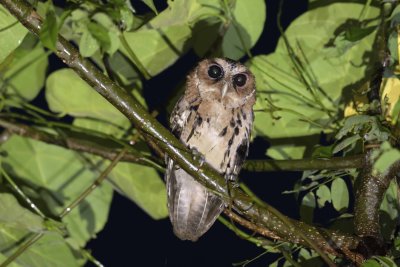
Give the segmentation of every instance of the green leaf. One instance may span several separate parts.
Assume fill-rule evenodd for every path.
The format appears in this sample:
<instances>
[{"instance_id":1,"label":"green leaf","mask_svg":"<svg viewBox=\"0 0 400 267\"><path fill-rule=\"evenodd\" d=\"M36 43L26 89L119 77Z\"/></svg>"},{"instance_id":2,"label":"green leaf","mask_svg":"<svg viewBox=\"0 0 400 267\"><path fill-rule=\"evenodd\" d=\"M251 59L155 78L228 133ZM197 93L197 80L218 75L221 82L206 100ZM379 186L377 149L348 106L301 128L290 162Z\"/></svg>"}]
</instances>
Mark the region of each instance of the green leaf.
<instances>
[{"instance_id":1,"label":"green leaf","mask_svg":"<svg viewBox=\"0 0 400 267\"><path fill-rule=\"evenodd\" d=\"M333 150L333 154L337 153L341 151L347 147L353 145L359 140L362 139L360 138L362 137L357 134L344 139L334 146Z\"/></svg>"},{"instance_id":2,"label":"green leaf","mask_svg":"<svg viewBox=\"0 0 400 267\"><path fill-rule=\"evenodd\" d=\"M399 61L398 46L398 35L397 31L394 31L390 33L387 41L387 45L390 52L390 56L394 62L398 62Z\"/></svg>"},{"instance_id":3,"label":"green leaf","mask_svg":"<svg viewBox=\"0 0 400 267\"><path fill-rule=\"evenodd\" d=\"M45 47L55 52L56 50L56 43L58 35L58 31L59 27L58 26L56 14L53 5L51 1L46 2L47 8L46 16L43 22L39 35L39 37L41 41L44 46Z\"/></svg>"},{"instance_id":4,"label":"green leaf","mask_svg":"<svg viewBox=\"0 0 400 267\"><path fill-rule=\"evenodd\" d=\"M143 28L134 32L126 32L124 35L130 47L140 61L151 75L154 76L162 71L171 65L189 49L190 45L191 30L186 24L181 26L172 26L161 29L145 29ZM129 58L129 54L126 49L122 47L121 50Z\"/></svg>"},{"instance_id":5,"label":"green leaf","mask_svg":"<svg viewBox=\"0 0 400 267\"><path fill-rule=\"evenodd\" d=\"M393 108L391 112L391 123L392 125L396 125L399 121L400 113L400 99L398 99L395 103Z\"/></svg>"},{"instance_id":6,"label":"green leaf","mask_svg":"<svg viewBox=\"0 0 400 267\"><path fill-rule=\"evenodd\" d=\"M119 163L112 171L110 174L110 181L115 190L127 197L137 204L141 208L154 219L158 219L165 218L168 214L166 200L166 192L165 185L156 170L152 168L132 163ZM82 118L74 119L74 125L104 133L111 134L114 136L120 136L125 132L120 129L113 127L109 124ZM135 148L148 153L148 149L143 143L138 143ZM103 161L104 165L109 161Z\"/></svg>"},{"instance_id":7,"label":"green leaf","mask_svg":"<svg viewBox=\"0 0 400 267\"><path fill-rule=\"evenodd\" d=\"M303 197L300 209L300 216L303 221L307 223L312 223L314 214L314 210L316 206L315 196L313 192L309 192Z\"/></svg>"},{"instance_id":8,"label":"green leaf","mask_svg":"<svg viewBox=\"0 0 400 267\"><path fill-rule=\"evenodd\" d=\"M301 248L299 252L298 261L300 266L305 267L311 267L324 266L322 261L318 254L316 253L312 250ZM292 266L292 264L287 261L285 262L288 263L284 265L288 266Z\"/></svg>"},{"instance_id":9,"label":"green leaf","mask_svg":"<svg viewBox=\"0 0 400 267\"><path fill-rule=\"evenodd\" d=\"M154 219L161 219L168 216L166 190L165 186L157 172L152 168L131 163L119 163L114 170L110 173L111 181L116 190L129 198L133 201Z\"/></svg>"},{"instance_id":10,"label":"green leaf","mask_svg":"<svg viewBox=\"0 0 400 267\"><path fill-rule=\"evenodd\" d=\"M245 1L236 1L232 14L234 18L234 22L231 23L224 36L222 44L222 50L224 56L232 59L237 60L245 54L246 49L249 49L254 46L263 31L266 18L266 5L264 0L249 0Z\"/></svg>"},{"instance_id":11,"label":"green leaf","mask_svg":"<svg viewBox=\"0 0 400 267\"><path fill-rule=\"evenodd\" d=\"M400 159L400 152L397 148L392 148L388 141L382 143L380 149L382 153L374 163L373 167L373 171L375 172L382 173L380 174L386 173L393 164Z\"/></svg>"},{"instance_id":12,"label":"green leaf","mask_svg":"<svg viewBox=\"0 0 400 267\"><path fill-rule=\"evenodd\" d=\"M47 55L40 43L36 43L33 36L29 35L20 46L15 50L13 60L6 70L5 70L3 78L8 80L8 89L10 93L14 93L28 101L34 99L42 88L44 84L45 77L48 64Z\"/></svg>"},{"instance_id":13,"label":"green leaf","mask_svg":"<svg viewBox=\"0 0 400 267\"><path fill-rule=\"evenodd\" d=\"M314 149L312 153L312 158L314 159L327 158L331 158L333 155L333 147L332 145L328 146L325 146L317 145Z\"/></svg>"},{"instance_id":14,"label":"green leaf","mask_svg":"<svg viewBox=\"0 0 400 267\"><path fill-rule=\"evenodd\" d=\"M115 74L120 78L123 85L130 88L134 88L134 92L138 93L133 93L137 99L142 105L142 106L146 107L146 102L141 94L140 89L141 91L142 86L141 82L140 77L137 72L137 71L128 58L124 56L121 52L117 51L119 52L113 54L109 59L110 65Z\"/></svg>"},{"instance_id":15,"label":"green leaf","mask_svg":"<svg viewBox=\"0 0 400 267\"><path fill-rule=\"evenodd\" d=\"M209 51L212 45L214 45L220 36L220 30L222 22L219 18L215 17L209 17L211 18L200 20L202 21L197 22L192 30L193 34L192 41L193 39L193 48L196 54L200 57L204 57Z\"/></svg>"},{"instance_id":16,"label":"green leaf","mask_svg":"<svg viewBox=\"0 0 400 267\"><path fill-rule=\"evenodd\" d=\"M380 263L380 266L385 267L396 267L398 266L391 258L382 256L374 256L372 257Z\"/></svg>"},{"instance_id":17,"label":"green leaf","mask_svg":"<svg viewBox=\"0 0 400 267\"><path fill-rule=\"evenodd\" d=\"M2 145L2 151L8 155L3 160L3 164L4 168L9 168L8 173L12 174L31 186L36 191L41 195L35 197L46 203L47 207L54 215L58 214L68 205L80 195L94 180L99 174L101 170L93 171L91 166L85 166L83 158L79 157L77 153L66 149L17 136L13 136ZM109 208L111 202L112 190L109 185L104 183L95 190L74 210L62 220L66 223L69 234L68 241L74 248L83 247L90 238L96 233L102 229L107 220Z\"/></svg>"},{"instance_id":18,"label":"green leaf","mask_svg":"<svg viewBox=\"0 0 400 267\"><path fill-rule=\"evenodd\" d=\"M335 38L337 29L346 26L348 19L357 19L365 5L350 3L335 3L330 5L315 9L305 13L293 21L285 33L290 46L301 63L300 72L295 71L295 66L292 61L293 56L289 55L284 38L280 38L275 52L267 56L263 55L252 58L248 64L256 77L257 87L257 102L255 108L255 134L273 138L280 138L318 134L322 131L329 132L336 126L332 124L332 120L325 109L336 111L341 100L343 88L360 80L365 77L366 64L363 64L365 54L371 49L374 38L374 34L367 35L362 41L353 43L345 49L337 44L330 45L330 41ZM369 7L368 18L375 18L379 12L378 8ZM299 72L306 78L307 86L299 76Z\"/></svg>"},{"instance_id":19,"label":"green leaf","mask_svg":"<svg viewBox=\"0 0 400 267\"><path fill-rule=\"evenodd\" d=\"M345 182L342 178L337 178L333 180L331 187L331 191L332 203L334 207L337 211L341 212L345 211L348 207L349 203L349 194L347 186Z\"/></svg>"},{"instance_id":20,"label":"green leaf","mask_svg":"<svg viewBox=\"0 0 400 267\"><path fill-rule=\"evenodd\" d=\"M111 205L113 191L111 186L104 182L102 185L97 187L78 207L71 211L71 213L62 220L66 224L69 235L66 239L67 241L74 249L78 250L84 247L89 240L95 237L96 233L100 232L103 228L108 219L110 203ZM82 192L86 187L81 187ZM97 175L101 175L99 171Z\"/></svg>"},{"instance_id":21,"label":"green leaf","mask_svg":"<svg viewBox=\"0 0 400 267\"><path fill-rule=\"evenodd\" d=\"M352 27L349 27L345 33L345 39L351 42L355 42L360 40L372 33L375 29L376 31L376 26L372 26L364 28L361 28L360 24L358 24Z\"/></svg>"},{"instance_id":22,"label":"green leaf","mask_svg":"<svg viewBox=\"0 0 400 267\"><path fill-rule=\"evenodd\" d=\"M142 2L143 2L156 14L158 14L158 12L154 4L153 0L142 0Z\"/></svg>"},{"instance_id":23,"label":"green leaf","mask_svg":"<svg viewBox=\"0 0 400 267\"><path fill-rule=\"evenodd\" d=\"M319 208L323 208L324 207L326 202L330 203L331 201L331 194L330 190L327 185L322 184L324 185L319 186L317 190L316 191L317 201Z\"/></svg>"},{"instance_id":24,"label":"green leaf","mask_svg":"<svg viewBox=\"0 0 400 267\"><path fill-rule=\"evenodd\" d=\"M393 233L397 225L397 221L399 214L398 207L398 203L397 184L393 179L385 193L385 194L380 207L380 220L382 236L383 236L385 240L390 238L394 233Z\"/></svg>"},{"instance_id":25,"label":"green leaf","mask_svg":"<svg viewBox=\"0 0 400 267\"><path fill-rule=\"evenodd\" d=\"M11 53L20 45L25 36L29 31L20 23L0 4L0 48L1 46L0 53L0 67L1 69L1 64L5 59Z\"/></svg>"},{"instance_id":26,"label":"green leaf","mask_svg":"<svg viewBox=\"0 0 400 267\"><path fill-rule=\"evenodd\" d=\"M217 0L175 0L173 1L168 1L168 8L163 11L149 22L149 28L159 29L163 29L171 26L175 26L192 25L199 21L204 19L207 20L208 18L218 16L222 10L221 1Z\"/></svg>"},{"instance_id":27,"label":"green leaf","mask_svg":"<svg viewBox=\"0 0 400 267\"><path fill-rule=\"evenodd\" d=\"M168 8L163 11L138 30L134 32L128 32L124 34L127 41L131 49L152 76L156 75L172 64L190 48L193 42L192 36L192 32L197 34L196 41L200 38L198 34L198 29L196 23L203 20L206 20L211 17L220 16L221 7L220 6L220 1L216 0L176 0L174 1L168 1ZM124 46L120 50L129 57L129 53ZM209 46L210 42L204 42ZM207 48L202 49L207 51ZM133 63L136 60L132 59Z\"/></svg>"},{"instance_id":28,"label":"green leaf","mask_svg":"<svg viewBox=\"0 0 400 267\"><path fill-rule=\"evenodd\" d=\"M18 264L14 261L8 265L6 266L11 267L22 267L22 265ZM3 263L7 258L3 253L0 253L0 263ZM0 12L1 14L1 10Z\"/></svg>"},{"instance_id":29,"label":"green leaf","mask_svg":"<svg viewBox=\"0 0 400 267\"><path fill-rule=\"evenodd\" d=\"M94 23L92 22L88 24L88 27L93 36L98 40L102 47L109 55L113 55L118 49L120 45L120 41L119 38L120 32L116 25L110 17L104 13L97 13L91 18L98 23Z\"/></svg>"},{"instance_id":30,"label":"green leaf","mask_svg":"<svg viewBox=\"0 0 400 267\"><path fill-rule=\"evenodd\" d=\"M369 125L373 123L374 118L370 116L366 115L354 115L356 116L352 116L345 119L343 126L336 135L335 137L336 139L340 139L349 134L352 133L356 134L361 132L365 125Z\"/></svg>"},{"instance_id":31,"label":"green leaf","mask_svg":"<svg viewBox=\"0 0 400 267\"><path fill-rule=\"evenodd\" d=\"M40 232L45 230L45 227L43 223L43 219L39 216L35 214L27 209L22 207L18 202L16 198L12 195L7 193L0 193L0 225L22 230L27 230L31 232Z\"/></svg>"},{"instance_id":32,"label":"green leaf","mask_svg":"<svg viewBox=\"0 0 400 267\"><path fill-rule=\"evenodd\" d=\"M400 6L397 5L393 11L392 12L391 17L390 15L391 22L391 26L398 26L396 25L400 24Z\"/></svg>"},{"instance_id":33,"label":"green leaf","mask_svg":"<svg viewBox=\"0 0 400 267\"><path fill-rule=\"evenodd\" d=\"M60 235L56 233L48 232L40 239L17 258L14 262L17 265L33 267L77 267L83 265L83 263L78 261L75 257L65 241ZM19 247L16 245L27 237L27 232L8 227L2 225L0 228L0 251L7 251L3 255L7 257L13 253Z\"/></svg>"},{"instance_id":34,"label":"green leaf","mask_svg":"<svg viewBox=\"0 0 400 267\"><path fill-rule=\"evenodd\" d=\"M60 113L78 117L86 117L99 119L111 122L122 127L130 125L129 121L121 113L94 90L71 69L63 69L52 73L48 78L46 82L46 99L52 112L60 112Z\"/></svg>"},{"instance_id":35,"label":"green leaf","mask_svg":"<svg viewBox=\"0 0 400 267\"><path fill-rule=\"evenodd\" d=\"M92 130L96 132L112 136L119 138L123 136L126 131L125 130L128 126L121 128L122 127L118 125L111 122L87 118L75 118L72 125L77 126L86 129Z\"/></svg>"},{"instance_id":36,"label":"green leaf","mask_svg":"<svg viewBox=\"0 0 400 267\"><path fill-rule=\"evenodd\" d=\"M98 42L92 35L88 29L86 28L83 32L79 42L79 50L80 54L84 57L91 57L94 53L98 51L99 47L100 47Z\"/></svg>"},{"instance_id":37,"label":"green leaf","mask_svg":"<svg viewBox=\"0 0 400 267\"><path fill-rule=\"evenodd\" d=\"M276 145L268 148L266 155L272 158L277 160L292 159L302 159L306 148L305 146L294 146L294 144L288 144L286 145Z\"/></svg>"},{"instance_id":38,"label":"green leaf","mask_svg":"<svg viewBox=\"0 0 400 267\"><path fill-rule=\"evenodd\" d=\"M363 141L374 141L383 142L388 140L390 133L388 129L382 125L378 118L374 116L362 115L355 115L345 119L343 126L335 136L336 139L341 139L347 135L352 134L358 134L363 137Z\"/></svg>"},{"instance_id":39,"label":"green leaf","mask_svg":"<svg viewBox=\"0 0 400 267\"><path fill-rule=\"evenodd\" d=\"M89 31L91 34L105 50L108 50L110 48L111 44L111 42L110 37L109 37L107 28L106 28L100 24L99 24L91 22L87 25Z\"/></svg>"},{"instance_id":40,"label":"green leaf","mask_svg":"<svg viewBox=\"0 0 400 267\"><path fill-rule=\"evenodd\" d=\"M372 259L369 259L365 261L362 265L362 267L381 267L381 266L376 260Z\"/></svg>"}]
</instances>

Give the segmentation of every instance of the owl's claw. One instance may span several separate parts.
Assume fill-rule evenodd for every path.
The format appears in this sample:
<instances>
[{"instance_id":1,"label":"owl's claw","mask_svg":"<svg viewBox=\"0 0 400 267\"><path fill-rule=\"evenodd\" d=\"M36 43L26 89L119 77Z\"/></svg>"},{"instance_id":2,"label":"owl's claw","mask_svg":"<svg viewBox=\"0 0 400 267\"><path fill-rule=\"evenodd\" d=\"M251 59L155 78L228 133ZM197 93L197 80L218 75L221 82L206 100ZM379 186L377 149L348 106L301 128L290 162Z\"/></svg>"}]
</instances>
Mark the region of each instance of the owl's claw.
<instances>
[{"instance_id":1,"label":"owl's claw","mask_svg":"<svg viewBox=\"0 0 400 267\"><path fill-rule=\"evenodd\" d=\"M205 162L205 158L203 154L200 153L197 149L198 148L193 147L189 149L192 151L193 158L194 160L198 160L200 164L200 167L202 167Z\"/></svg>"},{"instance_id":2,"label":"owl's claw","mask_svg":"<svg viewBox=\"0 0 400 267\"><path fill-rule=\"evenodd\" d=\"M240 183L236 181L231 181L232 188L238 188L240 185Z\"/></svg>"},{"instance_id":3,"label":"owl's claw","mask_svg":"<svg viewBox=\"0 0 400 267\"><path fill-rule=\"evenodd\" d=\"M237 180L237 175L236 175L232 173L230 174L225 174L225 176L224 176L226 181L228 182L232 182L230 183L234 186L232 187L237 187L239 186Z\"/></svg>"}]
</instances>

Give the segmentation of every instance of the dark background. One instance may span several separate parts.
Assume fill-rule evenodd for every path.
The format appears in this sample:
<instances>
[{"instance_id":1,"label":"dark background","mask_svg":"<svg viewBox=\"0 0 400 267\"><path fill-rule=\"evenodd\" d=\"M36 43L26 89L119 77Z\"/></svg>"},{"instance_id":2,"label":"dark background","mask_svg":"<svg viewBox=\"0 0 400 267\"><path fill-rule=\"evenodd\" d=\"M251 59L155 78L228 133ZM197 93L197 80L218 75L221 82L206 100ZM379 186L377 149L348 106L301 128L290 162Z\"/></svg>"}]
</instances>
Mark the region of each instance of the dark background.
<instances>
[{"instance_id":1,"label":"dark background","mask_svg":"<svg viewBox=\"0 0 400 267\"><path fill-rule=\"evenodd\" d=\"M86 246L98 260L107 267L112 266L232 266L232 264L251 259L264 252L264 250L245 240L240 239L231 231L217 221L207 233L196 242L182 241L174 236L169 219L165 219L157 221L153 220L131 201L115 193L112 203L108 222L103 230ZM250 173L242 172L240 176L256 194L285 214L294 218L298 218L298 204L293 195L281 195L282 191L292 189L293 184L299 176L295 173ZM178 85L182 78L196 63L200 59L191 51L165 71L144 84L145 96L150 108L157 106L159 99L163 98L161 89L165 91L165 85L172 89ZM276 16L280 0L266 0L267 8L267 18L263 33L252 51L253 55L268 54L274 51L280 34L277 27ZM286 29L293 20L307 10L307 0L298 0L294 1L284 1L281 25ZM255 139L250 148L249 158L264 158L268 144L260 139ZM257 259L247 266L267 266L278 255L268 254ZM138 12L146 13L150 10L140 1L131 1ZM166 0L155 2L159 11L166 8ZM159 120L166 124L166 114L160 114ZM160 94L155 94L155 88L160 88ZM92 266L89 262L86 266Z\"/></svg>"}]
</instances>

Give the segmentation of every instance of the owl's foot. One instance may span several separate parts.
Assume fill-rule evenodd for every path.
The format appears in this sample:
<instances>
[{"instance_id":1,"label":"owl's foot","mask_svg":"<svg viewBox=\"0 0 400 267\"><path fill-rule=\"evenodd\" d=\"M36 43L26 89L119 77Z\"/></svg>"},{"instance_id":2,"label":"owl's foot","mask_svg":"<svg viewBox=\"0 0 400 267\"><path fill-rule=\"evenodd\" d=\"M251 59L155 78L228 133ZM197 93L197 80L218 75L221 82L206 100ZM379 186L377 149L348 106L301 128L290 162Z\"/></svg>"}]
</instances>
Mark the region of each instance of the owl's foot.
<instances>
[{"instance_id":1,"label":"owl's foot","mask_svg":"<svg viewBox=\"0 0 400 267\"><path fill-rule=\"evenodd\" d=\"M237 175L233 174L225 174L224 177L227 182L230 182L233 187L238 187L239 185L238 181L236 180L238 180L237 177L238 179Z\"/></svg>"},{"instance_id":2,"label":"owl's foot","mask_svg":"<svg viewBox=\"0 0 400 267\"><path fill-rule=\"evenodd\" d=\"M238 181L233 180L232 182L231 180L231 187L234 188L238 188L240 185Z\"/></svg>"},{"instance_id":3,"label":"owl's foot","mask_svg":"<svg viewBox=\"0 0 400 267\"><path fill-rule=\"evenodd\" d=\"M193 148L190 148L194 160L199 161L200 165L201 168L205 162L205 159L204 155L203 155L198 151L196 147L191 147Z\"/></svg>"}]
</instances>

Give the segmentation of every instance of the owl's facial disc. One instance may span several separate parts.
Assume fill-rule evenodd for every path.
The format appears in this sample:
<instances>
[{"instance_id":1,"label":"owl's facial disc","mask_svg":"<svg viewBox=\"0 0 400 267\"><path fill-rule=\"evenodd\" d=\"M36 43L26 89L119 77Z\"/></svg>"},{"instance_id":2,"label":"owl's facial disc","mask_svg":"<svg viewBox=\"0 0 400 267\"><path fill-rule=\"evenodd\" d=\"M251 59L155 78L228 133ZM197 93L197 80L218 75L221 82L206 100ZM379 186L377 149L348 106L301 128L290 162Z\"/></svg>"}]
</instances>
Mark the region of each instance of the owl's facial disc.
<instances>
[{"instance_id":1,"label":"owl's facial disc","mask_svg":"<svg viewBox=\"0 0 400 267\"><path fill-rule=\"evenodd\" d=\"M238 62L224 58L216 58L212 59L206 59L200 62L195 71L195 74L198 82L196 86L201 96L205 99L215 99L222 103L227 107L231 107L231 108L240 106L246 103L251 103L255 101L255 97L254 93L255 83L254 77L250 71L245 66Z\"/></svg>"},{"instance_id":2,"label":"owl's facial disc","mask_svg":"<svg viewBox=\"0 0 400 267\"><path fill-rule=\"evenodd\" d=\"M227 93L229 88L228 83L224 82L223 85L221 92L221 99L225 97L226 93Z\"/></svg>"}]
</instances>

